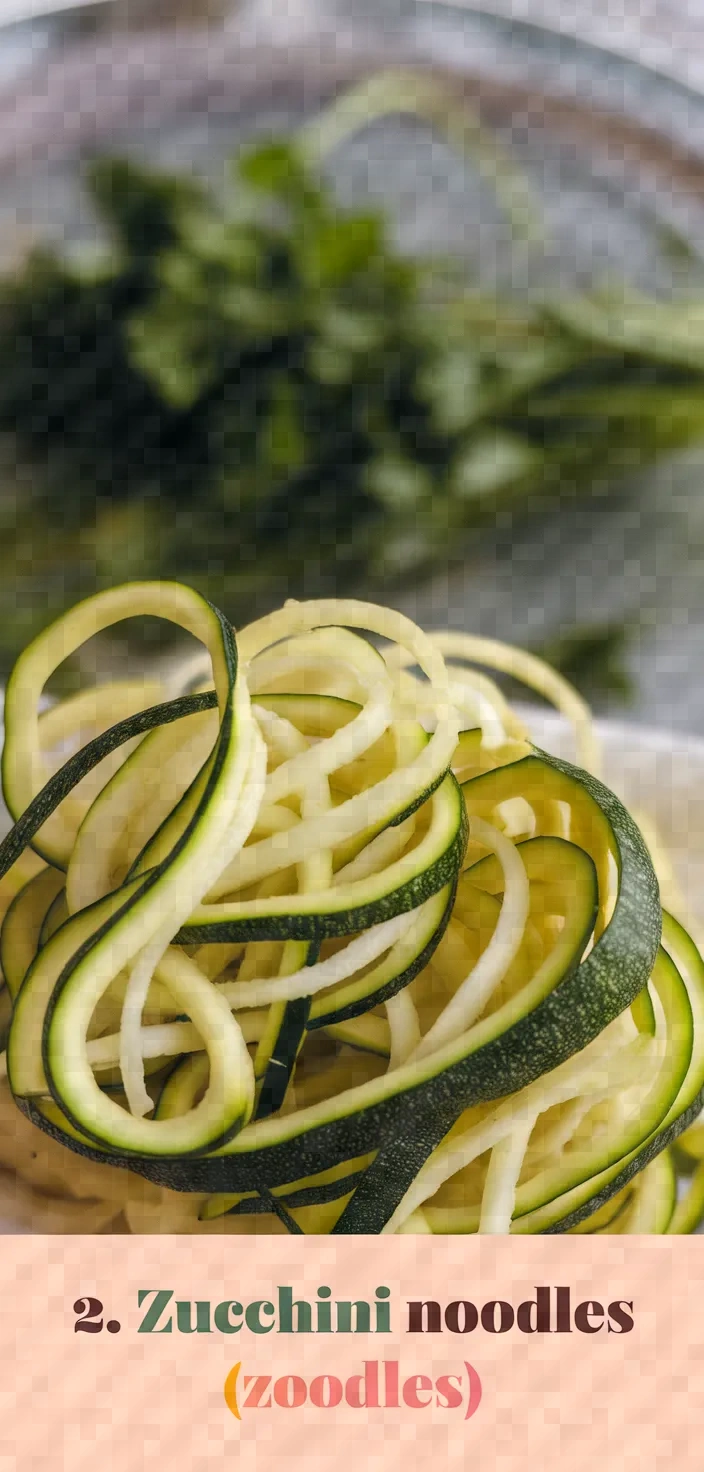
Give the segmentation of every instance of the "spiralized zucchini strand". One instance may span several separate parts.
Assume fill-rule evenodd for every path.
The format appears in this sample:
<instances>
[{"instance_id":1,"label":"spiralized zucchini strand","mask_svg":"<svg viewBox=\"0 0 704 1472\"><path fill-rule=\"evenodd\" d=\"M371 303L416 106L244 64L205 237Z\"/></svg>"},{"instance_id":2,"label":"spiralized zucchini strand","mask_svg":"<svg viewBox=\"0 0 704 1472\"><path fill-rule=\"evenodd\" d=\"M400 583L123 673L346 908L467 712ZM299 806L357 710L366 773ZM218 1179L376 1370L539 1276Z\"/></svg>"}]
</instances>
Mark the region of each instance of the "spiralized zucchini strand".
<instances>
[{"instance_id":1,"label":"spiralized zucchini strand","mask_svg":"<svg viewBox=\"0 0 704 1472\"><path fill-rule=\"evenodd\" d=\"M494 1110L477 1126L460 1135L453 1136L430 1156L384 1229L385 1233L394 1233L408 1216L438 1191L442 1184L503 1139L517 1121L535 1121L538 1113L592 1091L600 1094L650 1076L644 1065L652 1049L641 1038L622 1046L622 1030L616 1029L605 1043L603 1035L578 1056L526 1089L515 1099L511 1098Z\"/></svg>"},{"instance_id":2,"label":"spiralized zucchini strand","mask_svg":"<svg viewBox=\"0 0 704 1472\"><path fill-rule=\"evenodd\" d=\"M505 703L499 691L479 675L475 680L470 678L454 679L449 686L450 698L468 726L478 725L482 732L482 745L488 750L494 750L504 745L508 739L508 723L515 727L517 721L509 722ZM420 714L435 714L436 702L433 687L419 680L402 669L397 672L396 681L399 699Z\"/></svg>"},{"instance_id":3,"label":"spiralized zucchini strand","mask_svg":"<svg viewBox=\"0 0 704 1472\"><path fill-rule=\"evenodd\" d=\"M469 663L477 663L513 677L527 685L548 700L568 719L574 730L579 762L590 772L599 776L601 765L601 751L588 707L576 690L556 671L535 655L500 641L448 631L433 633L428 636L434 646L450 659L458 658ZM389 662L402 668L412 662L406 651L401 649L392 651Z\"/></svg>"},{"instance_id":4,"label":"spiralized zucchini strand","mask_svg":"<svg viewBox=\"0 0 704 1472\"><path fill-rule=\"evenodd\" d=\"M270 802L279 802L292 793L306 789L310 774L328 775L360 756L379 739L389 727L393 719L392 710L382 688L374 691L369 701L360 714L347 725L342 727L326 741L289 759L276 768L267 780L266 799Z\"/></svg>"},{"instance_id":5,"label":"spiralized zucchini strand","mask_svg":"<svg viewBox=\"0 0 704 1472\"><path fill-rule=\"evenodd\" d=\"M535 1125L535 1117L516 1120L511 1131L493 1147L483 1193L479 1226L479 1234L509 1234L515 1200L516 1188L530 1137Z\"/></svg>"},{"instance_id":6,"label":"spiralized zucchini strand","mask_svg":"<svg viewBox=\"0 0 704 1472\"><path fill-rule=\"evenodd\" d=\"M251 755L243 795L227 833L223 835L220 850L203 856L196 884L191 881L179 910L174 906L147 946L143 949L131 971L123 1003L120 1040L120 1067L130 1112L137 1117L143 1117L152 1111L153 1102L145 1086L141 1042L142 1015L151 981L176 926L187 918L194 906L207 890L225 857L241 848L252 830L261 801L266 769L266 747L253 722L249 729ZM161 977L168 986L168 978Z\"/></svg>"},{"instance_id":7,"label":"spiralized zucchini strand","mask_svg":"<svg viewBox=\"0 0 704 1472\"><path fill-rule=\"evenodd\" d=\"M538 751L490 673L512 674L548 697L573 724L582 761L593 770L599 758L585 705L561 677L523 650L458 634L427 635L398 612L355 600L293 602L234 634L226 618L197 593L177 585L139 584L97 596L61 619L20 658L8 686L4 770L9 805L20 818L0 854L0 879L31 842L40 855L18 882L0 934L0 961L7 977L7 1086L32 1128L91 1161L133 1163L147 1181L128 1184L130 1229L218 1232L522 1232L578 1229L594 1210L594 1230L665 1229L674 1205L671 1164L648 1164L704 1102L704 965L686 934L662 917L653 867L637 827L616 797L584 771ZM115 681L42 712L43 686L66 654L123 617L162 615L199 640L204 651L153 682ZM197 693L140 714L145 699L195 687ZM109 1224L123 1188L94 1217ZM631 1184L630 1173L647 1167L647 1183Z\"/></svg>"},{"instance_id":8,"label":"spiralized zucchini strand","mask_svg":"<svg viewBox=\"0 0 704 1472\"><path fill-rule=\"evenodd\" d=\"M304 967L287 976L222 983L218 989L233 1008L258 1007L273 1002L294 1000L298 997L312 995L351 976L385 953L406 931L413 918L413 912L380 923L349 943L343 950L311 967Z\"/></svg>"},{"instance_id":9,"label":"spiralized zucchini strand","mask_svg":"<svg viewBox=\"0 0 704 1472\"><path fill-rule=\"evenodd\" d=\"M294 1093L291 1084L297 1057L305 1038L311 1000L307 997L291 1017L287 1003L273 1003L269 1011L268 1026L260 1042L255 1061L255 1073L262 1081L258 1107L258 1118L276 1109L293 1108ZM311 893L328 888L333 881L332 853L320 848L298 866L299 889L301 893ZM329 783L325 774L318 772L310 776L301 801L302 817L314 817L329 810L331 803ZM309 968L318 950L307 943L288 941L284 946L278 976L286 976L300 969L301 960Z\"/></svg>"},{"instance_id":10,"label":"spiralized zucchini strand","mask_svg":"<svg viewBox=\"0 0 704 1472\"><path fill-rule=\"evenodd\" d=\"M270 755L274 757L277 770L280 764L308 751L311 744L304 735L286 718L255 703L252 707L252 712L259 725Z\"/></svg>"},{"instance_id":11,"label":"spiralized zucchini strand","mask_svg":"<svg viewBox=\"0 0 704 1472\"><path fill-rule=\"evenodd\" d=\"M407 989L403 989L385 1003L391 1038L391 1050L388 1071L390 1072L399 1067L411 1056L420 1040L420 1027L417 1012L412 999Z\"/></svg>"},{"instance_id":12,"label":"spiralized zucchini strand","mask_svg":"<svg viewBox=\"0 0 704 1472\"><path fill-rule=\"evenodd\" d=\"M367 844L356 857L336 871L335 880L336 885L351 883L367 878L384 870L399 859L406 850L415 828L415 819L412 815L401 823L384 830Z\"/></svg>"},{"instance_id":13,"label":"spiralized zucchini strand","mask_svg":"<svg viewBox=\"0 0 704 1472\"><path fill-rule=\"evenodd\" d=\"M140 1036L141 1059L165 1058L199 1052L204 1049L204 1040L192 1022L173 1021L164 1023L142 1026ZM87 1042L87 1057L94 1070L119 1065L121 1038L120 1033L114 1033ZM261 1011L254 1013L247 1013L235 1018L246 1043L257 1042L265 1023L265 1012Z\"/></svg>"},{"instance_id":14,"label":"spiralized zucchini strand","mask_svg":"<svg viewBox=\"0 0 704 1472\"><path fill-rule=\"evenodd\" d=\"M475 966L463 982L415 1051L414 1058L423 1058L469 1027L481 1014L515 958L523 940L530 902L529 886L524 863L519 852L510 840L491 825L476 817L470 819L470 835L496 854L502 867L504 878L504 895L501 910L493 936Z\"/></svg>"}]
</instances>

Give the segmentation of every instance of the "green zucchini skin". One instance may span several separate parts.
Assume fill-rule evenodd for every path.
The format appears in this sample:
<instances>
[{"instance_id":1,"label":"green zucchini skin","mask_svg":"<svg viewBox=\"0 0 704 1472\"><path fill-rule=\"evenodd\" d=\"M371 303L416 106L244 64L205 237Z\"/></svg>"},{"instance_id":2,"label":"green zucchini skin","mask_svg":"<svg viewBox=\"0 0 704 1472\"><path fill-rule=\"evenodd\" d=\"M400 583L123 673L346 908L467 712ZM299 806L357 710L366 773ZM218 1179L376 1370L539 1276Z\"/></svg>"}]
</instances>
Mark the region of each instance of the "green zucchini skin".
<instances>
[{"instance_id":1,"label":"green zucchini skin","mask_svg":"<svg viewBox=\"0 0 704 1472\"><path fill-rule=\"evenodd\" d=\"M614 794L590 774L535 749L535 754L500 770L534 775L539 762L579 785L601 810L612 829L620 872L619 894L613 917L588 956L536 1009L507 1032L433 1081L435 1112L419 1109L419 1127L401 1143L385 1128L378 1155L334 1229L337 1234L381 1233L423 1164L466 1107L519 1090L582 1049L633 1002L650 977L660 943L662 922L657 880L648 851L634 821ZM487 790L492 774L474 779Z\"/></svg>"},{"instance_id":2,"label":"green zucchini skin","mask_svg":"<svg viewBox=\"0 0 704 1472\"><path fill-rule=\"evenodd\" d=\"M184 696L137 713L116 724L85 745L56 772L17 819L13 827L0 844L0 877L7 873L28 846L32 846L40 857L45 857L40 847L33 843L34 836L73 788L108 755L135 737L195 713L214 708L217 703L215 691L198 695ZM13 811L10 787L6 775L3 779L3 793L9 812ZM52 860L46 859L55 868L60 867Z\"/></svg>"},{"instance_id":3,"label":"green zucchini skin","mask_svg":"<svg viewBox=\"0 0 704 1472\"><path fill-rule=\"evenodd\" d=\"M388 826L392 828L399 826L410 817L420 810L428 800L440 787L448 774L440 774L428 787L389 821Z\"/></svg>"},{"instance_id":4,"label":"green zucchini skin","mask_svg":"<svg viewBox=\"0 0 704 1472\"><path fill-rule=\"evenodd\" d=\"M200 944L212 941L297 939L316 942L351 933L415 908L454 880L461 867L467 840L467 821L453 774L445 773L390 821L389 827L404 820L433 796L443 784L456 789L457 821L448 827L448 843L434 864L389 895L353 909L334 911L327 916L286 914L279 916L226 921L216 924L184 926L174 940L180 944ZM130 716L88 743L64 764L30 803L0 845L0 879L23 853L46 821L82 778L120 745L155 728L215 707L217 702L214 690L197 695L184 696Z\"/></svg>"},{"instance_id":5,"label":"green zucchini skin","mask_svg":"<svg viewBox=\"0 0 704 1472\"><path fill-rule=\"evenodd\" d=\"M555 1235L567 1232L571 1226L575 1226L595 1212L625 1186L663 1151L675 1142L679 1136L693 1122L704 1107L704 1085L693 1102L667 1129L655 1135L641 1151L616 1176L588 1201L554 1225L543 1230L539 1235Z\"/></svg>"},{"instance_id":6,"label":"green zucchini skin","mask_svg":"<svg viewBox=\"0 0 704 1472\"><path fill-rule=\"evenodd\" d=\"M257 1119L267 1117L281 1108L292 1076L298 1054L305 1038L310 1007L310 998L300 997L286 1004L277 1036L261 1084L255 1115Z\"/></svg>"},{"instance_id":7,"label":"green zucchini skin","mask_svg":"<svg viewBox=\"0 0 704 1472\"><path fill-rule=\"evenodd\" d=\"M556 1225L545 1230L544 1234L563 1232L597 1210L682 1134L698 1117L704 1107L704 1040L701 1018L695 1019L692 1063L682 1091L685 1095L685 1106L675 1118L664 1121L664 1128L647 1141L642 1149L625 1162L623 1170L611 1180L605 1183L592 1200L582 1205ZM692 985L700 994L700 999L704 999L704 962L684 928L666 912L663 917L663 945L673 958L689 959L692 975Z\"/></svg>"},{"instance_id":8,"label":"green zucchini skin","mask_svg":"<svg viewBox=\"0 0 704 1472\"><path fill-rule=\"evenodd\" d=\"M42 1065L50 1094L70 1126L81 1134L111 1148L113 1143L104 1130L100 1135L93 1120L83 1117L83 1111L67 1103L64 1081L64 1059L59 1049L54 1057L53 1023L58 1010L64 1002L64 1011L72 1005L77 985L75 974L83 962L107 940L123 919L129 921L137 906L146 898L188 846L218 789L221 778L232 758L232 745L237 739L237 720L234 707L238 662L236 644L231 626L212 605L204 605L209 608L219 636L221 653L228 684L228 697L223 710L218 738L201 798L188 824L162 862L137 881L114 892L113 898L119 907L86 938L66 963L56 980L41 1020ZM220 1129L217 1114L210 1119L202 1140L194 1139L186 1153L203 1153L222 1144L241 1129L250 1112L247 1099L235 1098L234 1083ZM145 1147L123 1148L121 1153L130 1157L149 1153L149 1146L145 1139ZM31 992L31 973L22 987L18 1001L19 1008ZM68 927L80 924L84 911L71 919L61 932L65 940ZM8 1077L14 1093L13 1068L8 1067ZM185 1153L171 1146L173 1155ZM31 1004L25 1015L32 1020ZM118 901L124 892L126 897L120 906ZM33 1019L38 1027L40 1020L38 1016Z\"/></svg>"},{"instance_id":9,"label":"green zucchini skin","mask_svg":"<svg viewBox=\"0 0 704 1472\"><path fill-rule=\"evenodd\" d=\"M596 1189L574 1209L547 1226L534 1226L532 1231L542 1235L562 1234L590 1218L616 1196L648 1166L662 1155L698 1116L704 1102L704 1035L700 1026L704 1009L704 964L695 957L694 989L699 992L697 1011L693 1015L688 1005L691 1024L686 1072L669 1111L665 1115L662 1128L655 1128L642 1143L591 1176L584 1183L593 1182ZM418 1139L398 1141L398 1167L394 1165L397 1155L392 1158L390 1167L402 1180L409 1163L416 1170L423 1163L419 1153L426 1141ZM515 1217L512 1232L520 1235L531 1231L534 1217L538 1221L551 1207L551 1201L547 1196L545 1202ZM666 935L688 945L691 957L695 950L685 932L670 917L666 915ZM350 1178L340 1178L338 1198L327 1188L325 1200L339 1199L348 1192L344 1187ZM568 1175L564 1197L568 1202L574 1186ZM681 992L682 984L675 967L670 966ZM285 1193L283 1198L289 1206L298 1204ZM247 1208L239 1203L232 1209L242 1214ZM680 1024L675 1013L675 1026L679 1037ZM299 1204L315 1204L312 1196ZM553 1200L559 1211L560 1196Z\"/></svg>"},{"instance_id":10,"label":"green zucchini skin","mask_svg":"<svg viewBox=\"0 0 704 1472\"><path fill-rule=\"evenodd\" d=\"M663 1152L682 1133L704 1104L704 1086L691 1106L665 1131L655 1136L643 1150L602 1190L557 1223L543 1230L539 1235L557 1235L567 1233L570 1228L588 1219L632 1181L640 1172ZM280 1199L287 1208L322 1205L343 1198L363 1182L365 1171L355 1171L323 1185L315 1185L281 1193ZM258 1198L248 1197L232 1206L224 1215L238 1215L266 1212L267 1208ZM413 1148L410 1144L411 1159Z\"/></svg>"},{"instance_id":11,"label":"green zucchini skin","mask_svg":"<svg viewBox=\"0 0 704 1472\"><path fill-rule=\"evenodd\" d=\"M416 977L428 963L443 938L451 917L456 897L459 875L458 873L448 887L448 898L438 926L433 931L427 942L406 967L384 985L376 988L365 996L342 1006L335 1006L330 998L327 1012L321 999L314 999L307 1025L309 1032L337 1023L352 1020L393 997Z\"/></svg>"},{"instance_id":12,"label":"green zucchini skin","mask_svg":"<svg viewBox=\"0 0 704 1472\"><path fill-rule=\"evenodd\" d=\"M324 1205L341 1199L352 1192L362 1180L365 1171L360 1170L341 1177L325 1184L315 1185L277 1194L277 1198L288 1210L303 1207ZM222 1215L266 1214L271 1208L261 1197L246 1197Z\"/></svg>"},{"instance_id":13,"label":"green zucchini skin","mask_svg":"<svg viewBox=\"0 0 704 1472\"><path fill-rule=\"evenodd\" d=\"M49 867L33 877L16 895L5 916L0 933L0 966L13 1002L19 991L21 984L39 946L40 933L48 910L64 886L65 877L62 871Z\"/></svg>"},{"instance_id":14,"label":"green zucchini skin","mask_svg":"<svg viewBox=\"0 0 704 1472\"><path fill-rule=\"evenodd\" d=\"M615 839L621 871L619 897L614 916L589 956L530 1014L509 1030L434 1078L346 1119L333 1119L307 1134L243 1155L152 1159L83 1146L42 1115L29 1099L17 1101L36 1125L90 1158L124 1166L173 1189L218 1192L256 1191L260 1185L281 1186L380 1147L376 1163L366 1172L335 1230L342 1233L380 1231L430 1151L434 1149L465 1107L520 1088L586 1045L608 1022L632 1002L649 977L660 936L660 915L656 880L637 828L616 798L592 778L565 763L537 754L513 765L520 792L520 768L542 762L585 790L607 817ZM565 1230L594 1211L685 1128L701 1107L701 1094L684 1114L651 1142L601 1193L550 1231ZM462 841L455 844L453 883L463 860L467 820L459 828ZM37 829L47 817L46 790L35 800ZM125 741L135 734L135 724L154 714L146 712L123 723ZM418 1126L408 1135L409 1113ZM60 1094L52 1089L58 1106L63 1107ZM150 887L151 873L138 889ZM83 1131L85 1122L71 1121ZM76 782L87 769L83 763Z\"/></svg>"},{"instance_id":15,"label":"green zucchini skin","mask_svg":"<svg viewBox=\"0 0 704 1472\"><path fill-rule=\"evenodd\" d=\"M621 1203L617 1202L616 1197L610 1199L616 1203L606 1222L600 1222L599 1226L594 1226L590 1229L587 1225L582 1235L597 1235L602 1233L605 1227L609 1227L630 1211L633 1201L633 1192L632 1189ZM599 1213L594 1212L582 1219L587 1223ZM580 1226L581 1222L574 1225Z\"/></svg>"},{"instance_id":16,"label":"green zucchini skin","mask_svg":"<svg viewBox=\"0 0 704 1472\"><path fill-rule=\"evenodd\" d=\"M704 988L695 976L688 984L671 957L661 948L651 984L655 986L664 1009L669 1042L667 1067L652 1080L652 1089L638 1111L607 1131L596 1150L575 1152L554 1168L517 1187L511 1229L515 1235L534 1235L570 1229L562 1223L578 1224L576 1219L593 1216L595 1199L605 1193L607 1201L620 1188L612 1183L623 1178L623 1172L658 1137L683 1118L704 1083ZM428 1203L427 1218L433 1231L477 1232L480 1213L476 1204L463 1211L446 1212L441 1204Z\"/></svg>"},{"instance_id":17,"label":"green zucchini skin","mask_svg":"<svg viewBox=\"0 0 704 1472\"><path fill-rule=\"evenodd\" d=\"M221 1195L257 1190L261 1184L276 1188L378 1149L377 1155L335 1229L339 1233L380 1233L420 1167L465 1108L519 1090L587 1045L603 1028L633 1002L650 977L660 939L661 917L657 883L649 856L636 825L617 798L592 777L569 764L538 753L512 765L518 793L527 762L534 776L546 767L576 785L594 801L610 825L621 871L619 893L612 919L588 956L534 1009L502 1035L475 1040L473 1049L439 1073L425 1078L404 1092L373 1103L351 1116L332 1118L310 1130L246 1152L236 1139L227 1153L173 1158L125 1157L80 1146L92 1159L124 1164L158 1184L177 1190ZM40 1128L49 1126L29 1099L18 1102ZM56 1137L75 1150L79 1143L57 1131Z\"/></svg>"},{"instance_id":18,"label":"green zucchini skin","mask_svg":"<svg viewBox=\"0 0 704 1472\"><path fill-rule=\"evenodd\" d=\"M368 1153L377 1148L382 1125L402 1133L408 1115L408 1096L391 1098L382 1105L341 1120L334 1120L296 1138L239 1156L190 1154L166 1158L131 1155L95 1145L84 1144L44 1117L31 1099L16 1097L16 1102L28 1119L67 1147L97 1163L109 1163L130 1169L156 1184L174 1190L209 1195L230 1195L256 1190L263 1184L271 1188L282 1186ZM442 1132L446 1133L455 1117L455 1113ZM83 1132L86 1126L69 1121Z\"/></svg>"},{"instance_id":19,"label":"green zucchini skin","mask_svg":"<svg viewBox=\"0 0 704 1472\"><path fill-rule=\"evenodd\" d=\"M353 1020L395 995L413 980L426 966L440 943L451 917L457 891L458 875L452 885L446 886L448 894L439 922L432 930L428 939L418 950L411 961L381 986L376 986L346 1004L335 1004L333 998L301 998L287 1005L283 1014L278 1038L261 1089L256 1118L267 1117L281 1106L291 1072L306 1032L311 1032L342 1022ZM371 983L378 966L367 980Z\"/></svg>"},{"instance_id":20,"label":"green zucchini skin","mask_svg":"<svg viewBox=\"0 0 704 1472\"><path fill-rule=\"evenodd\" d=\"M332 908L326 912L315 912L312 907L314 901L307 897L308 913L302 904L299 909L284 899L279 914L254 915L239 914L201 924L196 920L182 928L174 939L177 944L203 944L209 941L228 942L266 940L296 940L317 943L362 931L380 922L415 909L456 879L465 857L468 834L468 824L460 787L449 771L425 791L419 800L406 807L398 818L399 822L443 789L448 809L447 836L446 845L428 867L405 881L397 888L351 908Z\"/></svg>"}]
</instances>

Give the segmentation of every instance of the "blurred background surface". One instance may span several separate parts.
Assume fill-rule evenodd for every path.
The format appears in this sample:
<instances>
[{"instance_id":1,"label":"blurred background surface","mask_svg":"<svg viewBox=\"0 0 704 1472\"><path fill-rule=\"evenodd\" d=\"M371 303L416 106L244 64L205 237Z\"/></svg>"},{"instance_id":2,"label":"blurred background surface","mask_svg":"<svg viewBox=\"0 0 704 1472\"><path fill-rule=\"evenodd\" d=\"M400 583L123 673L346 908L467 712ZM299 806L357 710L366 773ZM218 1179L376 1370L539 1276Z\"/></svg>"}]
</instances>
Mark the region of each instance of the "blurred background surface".
<instances>
[{"instance_id":1,"label":"blurred background surface","mask_svg":"<svg viewBox=\"0 0 704 1472\"><path fill-rule=\"evenodd\" d=\"M480 8L423 0L292 0L284 7L260 0L239 4L110 0L78 7L0 2L0 263L16 271L30 242L50 242L58 252L86 251L95 238L96 213L85 197L85 169L92 159L111 153L210 179L220 189L229 155L255 140L290 137L338 95L384 68L432 67L460 82L471 147L457 147L457 130L391 114L342 138L324 164L326 184L344 211L384 213L394 254L439 262L456 289L498 293L502 302L542 304L548 296L623 285L669 302L704 300L704 18L694 0L625 2L617 17L594 5L527 0ZM455 533L447 512L447 477L458 473L457 428L448 462L424 448L422 470L437 477L417 501L409 443L421 444L417 427L393 424L394 451L385 455L374 493L388 520L372 523L372 543L382 538L390 568L400 556L390 534L418 527L424 544L442 530L434 565L419 555L398 587L380 564L369 574L371 552L340 557L340 570L429 625L465 628L544 650L562 663L600 708L671 729L704 732L704 399L704 325L687 306L678 320L660 323L655 353L611 348L605 384L632 398L655 383L667 408L656 463L643 468L632 435L645 442L654 425L653 398L641 400L615 463L607 457L579 483L573 466L549 495L531 480L530 495L487 500L487 480L469 478L473 507ZM65 545L74 573L64 578L59 541L71 521L66 480L50 485L48 529L38 556L35 469L16 471L4 446L5 482L0 504L5 548L1 560L5 662L35 619L61 600L62 577L73 595L112 573L140 574L145 535L152 557L169 546L166 528L115 513L113 492L97 487L98 514L109 500L110 527L103 545L93 533L96 510L82 489L80 534ZM481 443L493 474L508 450L548 444L552 407L521 400L497 447ZM216 598L219 578L226 595L252 571L238 563L232 500L223 514L233 544L228 564L217 522L210 523L218 555L193 550L195 576ZM293 491L259 532L268 554L273 525L283 548L268 585L251 584L253 604L287 593L287 568L306 555L284 540L299 513ZM538 210L538 237L524 241L510 213L524 181ZM510 163L510 208L487 167L487 139L497 143ZM603 380L601 409L573 430L575 443L594 444L603 431ZM327 592L336 586L339 546L327 569L311 554ZM280 400L277 428L291 451L291 423ZM154 484L128 502L153 509ZM461 445L476 447L480 430L463 426ZM318 590L310 569L301 573L304 593ZM31 507L30 526L15 540L24 509ZM193 483L189 500L202 508L204 491ZM662 349L680 333L674 362ZM343 475L332 496L351 495ZM189 572L181 537L179 572ZM389 442L386 421L376 439Z\"/></svg>"}]
</instances>

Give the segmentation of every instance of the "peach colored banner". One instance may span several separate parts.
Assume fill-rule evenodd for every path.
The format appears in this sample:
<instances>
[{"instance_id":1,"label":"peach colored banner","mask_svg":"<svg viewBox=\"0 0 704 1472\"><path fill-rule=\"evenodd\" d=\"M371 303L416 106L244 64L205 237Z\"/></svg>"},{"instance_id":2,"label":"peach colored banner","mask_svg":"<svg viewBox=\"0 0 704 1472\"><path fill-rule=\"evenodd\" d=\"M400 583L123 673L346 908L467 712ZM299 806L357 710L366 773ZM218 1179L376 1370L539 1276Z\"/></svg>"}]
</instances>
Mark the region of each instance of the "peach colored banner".
<instances>
[{"instance_id":1,"label":"peach colored banner","mask_svg":"<svg viewBox=\"0 0 704 1472\"><path fill-rule=\"evenodd\" d=\"M614 1239L324 1238L217 1238L4 1237L0 1269L2 1370L0 1396L0 1472L141 1472L148 1458L170 1472L309 1466L387 1472L434 1464L502 1472L560 1468L560 1472L701 1472L704 1417L704 1243L699 1239Z\"/></svg>"}]
</instances>

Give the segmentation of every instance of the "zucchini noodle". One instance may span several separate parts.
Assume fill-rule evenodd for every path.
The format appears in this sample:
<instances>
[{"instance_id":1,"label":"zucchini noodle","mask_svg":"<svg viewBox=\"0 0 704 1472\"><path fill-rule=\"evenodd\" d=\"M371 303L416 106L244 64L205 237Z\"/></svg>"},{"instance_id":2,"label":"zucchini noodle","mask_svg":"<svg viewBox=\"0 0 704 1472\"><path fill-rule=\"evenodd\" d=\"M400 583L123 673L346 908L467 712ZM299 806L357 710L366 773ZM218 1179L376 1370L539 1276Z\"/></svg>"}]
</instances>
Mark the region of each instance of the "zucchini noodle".
<instances>
[{"instance_id":1,"label":"zucchini noodle","mask_svg":"<svg viewBox=\"0 0 704 1472\"><path fill-rule=\"evenodd\" d=\"M511 1132L493 1147L483 1192L478 1232L497 1235L509 1233L513 1213L517 1183L535 1121L529 1119L516 1121Z\"/></svg>"},{"instance_id":2,"label":"zucchini noodle","mask_svg":"<svg viewBox=\"0 0 704 1472\"><path fill-rule=\"evenodd\" d=\"M517 848L496 829L474 816L470 823L470 837L475 838L498 857L503 872L504 894L501 910L493 935L474 968L456 990L451 1000L418 1046L415 1057L426 1056L458 1032L466 1030L484 1011L491 997L515 958L523 939L529 910L529 884L521 856Z\"/></svg>"},{"instance_id":3,"label":"zucchini noodle","mask_svg":"<svg viewBox=\"0 0 704 1472\"><path fill-rule=\"evenodd\" d=\"M452 633L426 634L399 612L355 600L294 601L239 631L197 593L178 584L131 584L85 601L50 627L18 659L6 692L3 791L15 825L0 845L0 1020L7 1050L0 1056L0 1170L16 1183L17 1210L36 1230L219 1233L487 1233L691 1231L704 1213L698 1117L704 1101L704 962L686 929L662 909L655 869L664 875L668 903L679 908L664 855L599 778L599 747L586 705L567 682L536 657L491 640ZM154 679L101 683L46 708L42 690L64 658L123 618L166 617L200 642L201 650ZM492 674L511 675L552 702L573 727L579 767L538 751ZM678 1203L674 1186L677 1163L691 1158L691 1191Z\"/></svg>"},{"instance_id":4,"label":"zucchini noodle","mask_svg":"<svg viewBox=\"0 0 704 1472\"><path fill-rule=\"evenodd\" d=\"M420 1028L417 1011L407 988L388 999L385 1004L390 1033L390 1045L389 1072L399 1067L415 1052L420 1040Z\"/></svg>"},{"instance_id":5,"label":"zucchini noodle","mask_svg":"<svg viewBox=\"0 0 704 1472\"><path fill-rule=\"evenodd\" d=\"M578 759L581 765L594 774L599 775L601 760L600 748L588 707L575 689L556 671L537 656L499 641L451 632L429 634L431 643L450 660L478 664L514 678L545 698L570 722L574 732ZM403 667L412 663L405 651L394 655L395 661ZM480 687L488 694L489 682ZM498 701L493 708L498 710Z\"/></svg>"}]
</instances>

